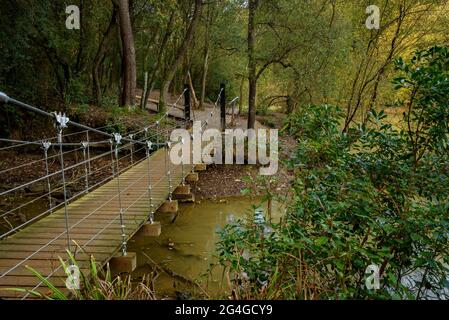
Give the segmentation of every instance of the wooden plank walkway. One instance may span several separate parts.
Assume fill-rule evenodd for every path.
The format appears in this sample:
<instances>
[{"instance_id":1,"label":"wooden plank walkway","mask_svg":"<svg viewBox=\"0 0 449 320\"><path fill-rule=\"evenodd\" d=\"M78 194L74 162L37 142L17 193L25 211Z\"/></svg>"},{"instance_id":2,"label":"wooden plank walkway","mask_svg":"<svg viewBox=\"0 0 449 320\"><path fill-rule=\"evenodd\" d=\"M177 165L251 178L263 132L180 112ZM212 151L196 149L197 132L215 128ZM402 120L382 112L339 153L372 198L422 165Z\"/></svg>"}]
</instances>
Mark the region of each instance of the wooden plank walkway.
<instances>
[{"instance_id":1,"label":"wooden plank walkway","mask_svg":"<svg viewBox=\"0 0 449 320\"><path fill-rule=\"evenodd\" d=\"M59 288L65 288L66 275L60 264L59 257L67 261L67 236L65 232L65 212L62 208L14 235L0 242L0 294L0 298L23 298L24 293L1 290L5 288L14 288L33 289L41 282L24 266L31 266L45 276L50 276L49 280ZM72 252L75 248L74 241L83 248L83 252L77 252L76 258L80 265L81 270L88 275L88 265L90 255L94 255L98 263L103 266L120 250L121 238L117 181L114 179L72 203L68 205L69 225L69 231L72 242ZM148 185L148 160L145 159L120 175L122 205L128 239L132 237L147 220L149 212ZM153 153L150 158L150 174L153 202L155 209L161 206L169 196L169 182L166 173L166 149L164 148ZM182 181L182 165L175 166L170 162L173 191ZM184 176L188 175L192 169L192 165L184 165ZM45 287L40 287L37 291L50 293ZM28 260L22 263L24 259Z\"/></svg>"},{"instance_id":2,"label":"wooden plank walkway","mask_svg":"<svg viewBox=\"0 0 449 320\"><path fill-rule=\"evenodd\" d=\"M167 105L168 113L170 117L180 120L184 120L185 118L184 111L183 100L180 102L175 106L173 104L169 103ZM156 113L158 112L158 108L159 102L158 100L149 98L148 100L147 109L151 111ZM136 95L137 100L139 105L140 105L142 99L141 95Z\"/></svg>"}]
</instances>

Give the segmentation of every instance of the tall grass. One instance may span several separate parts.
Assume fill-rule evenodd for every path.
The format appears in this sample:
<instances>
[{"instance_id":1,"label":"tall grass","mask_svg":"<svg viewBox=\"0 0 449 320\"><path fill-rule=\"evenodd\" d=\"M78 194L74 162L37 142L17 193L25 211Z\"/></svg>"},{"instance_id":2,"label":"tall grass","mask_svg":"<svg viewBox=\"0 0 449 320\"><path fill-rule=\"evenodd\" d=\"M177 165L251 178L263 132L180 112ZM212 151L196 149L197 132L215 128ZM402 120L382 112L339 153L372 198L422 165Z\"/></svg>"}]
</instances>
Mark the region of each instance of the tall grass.
<instances>
[{"instance_id":1,"label":"tall grass","mask_svg":"<svg viewBox=\"0 0 449 320\"><path fill-rule=\"evenodd\" d=\"M12 288L6 290L20 292L39 299L56 300L156 300L156 297L154 288L152 275L146 275L138 284L132 284L130 275L112 277L109 265L107 265L106 270L99 269L94 257L90 257L88 272L83 272L72 254L68 251L70 265L78 267L80 271L80 289L70 289L63 290L59 289L49 280L43 275L33 268L28 266L26 267L33 275L37 277L44 287L48 288L51 293L47 294L34 290L30 290L18 288ZM69 264L60 258L61 267L68 271ZM66 271L68 277L70 272Z\"/></svg>"}]
</instances>

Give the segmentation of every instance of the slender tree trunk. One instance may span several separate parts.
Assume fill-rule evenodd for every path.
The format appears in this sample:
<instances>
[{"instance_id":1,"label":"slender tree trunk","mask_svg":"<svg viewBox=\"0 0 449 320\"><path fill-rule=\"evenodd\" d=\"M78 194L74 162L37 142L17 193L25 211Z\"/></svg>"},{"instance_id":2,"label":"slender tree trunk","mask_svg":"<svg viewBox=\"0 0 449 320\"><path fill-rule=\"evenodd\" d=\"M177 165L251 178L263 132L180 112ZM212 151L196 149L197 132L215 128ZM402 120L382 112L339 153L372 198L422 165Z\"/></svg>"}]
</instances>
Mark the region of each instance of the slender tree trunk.
<instances>
[{"instance_id":1,"label":"slender tree trunk","mask_svg":"<svg viewBox=\"0 0 449 320\"><path fill-rule=\"evenodd\" d=\"M248 77L249 83L248 116L248 120L247 129L254 129L255 124L256 108L257 82L256 67L256 63L254 51L255 43L255 16L258 4L258 0L249 0L249 7L248 30Z\"/></svg>"},{"instance_id":2,"label":"slender tree trunk","mask_svg":"<svg viewBox=\"0 0 449 320\"><path fill-rule=\"evenodd\" d=\"M204 105L206 94L206 88L208 69L209 64L210 44L209 46L210 40L210 33L209 31L212 24L212 12L210 11L214 10L210 7L213 4L210 4L208 8L205 35L205 39L203 61L202 75L201 84L201 93L200 100L199 109L204 109Z\"/></svg>"},{"instance_id":3,"label":"slender tree trunk","mask_svg":"<svg viewBox=\"0 0 449 320\"><path fill-rule=\"evenodd\" d=\"M121 101L121 106L133 106L135 103L136 75L136 58L133 34L130 16L129 0L119 0L120 34L123 48L122 69L123 69L122 76L123 77Z\"/></svg>"},{"instance_id":4,"label":"slender tree trunk","mask_svg":"<svg viewBox=\"0 0 449 320\"><path fill-rule=\"evenodd\" d=\"M144 86L141 97L141 109L144 110L145 110L146 107L145 107L147 103L146 104L145 97L147 97L148 91L148 71L144 71Z\"/></svg>"},{"instance_id":5,"label":"slender tree trunk","mask_svg":"<svg viewBox=\"0 0 449 320\"><path fill-rule=\"evenodd\" d=\"M173 26L175 21L175 11L173 11L171 15L163 38L160 44L158 54L156 59L152 67L151 76L150 74L148 85L148 89L146 94L144 98L145 103L144 108L146 108L151 93L154 89L157 75L158 76L163 56L164 51L172 33Z\"/></svg>"},{"instance_id":6,"label":"slender tree trunk","mask_svg":"<svg viewBox=\"0 0 449 320\"><path fill-rule=\"evenodd\" d=\"M238 112L239 116L243 107L243 96L244 92L245 76L242 75L240 86L239 108Z\"/></svg>"},{"instance_id":7,"label":"slender tree trunk","mask_svg":"<svg viewBox=\"0 0 449 320\"><path fill-rule=\"evenodd\" d=\"M203 69L201 83L201 95L200 100L199 109L204 109L204 106L206 94L206 89L207 77L209 61L209 45L207 40L206 42L205 50L204 54Z\"/></svg>"},{"instance_id":8,"label":"slender tree trunk","mask_svg":"<svg viewBox=\"0 0 449 320\"><path fill-rule=\"evenodd\" d=\"M155 43L157 43L159 39L159 34L155 33L150 39L145 53L143 56L143 69L144 85L144 89L142 93L141 100L141 109L145 110L147 105L147 101L149 96L148 89L149 72L147 64L147 59L151 49L154 47Z\"/></svg>"},{"instance_id":9,"label":"slender tree trunk","mask_svg":"<svg viewBox=\"0 0 449 320\"><path fill-rule=\"evenodd\" d=\"M174 62L172 63L167 71L165 78L162 85L159 104L160 112L164 112L166 103L165 102L166 97L168 93L170 85L174 77L179 66L183 62L192 41L198 25L200 19L202 4L202 0L195 0L195 6L193 15L192 20L189 26L181 45L177 51Z\"/></svg>"},{"instance_id":10,"label":"slender tree trunk","mask_svg":"<svg viewBox=\"0 0 449 320\"><path fill-rule=\"evenodd\" d=\"M355 116L362 105L363 96L370 83L374 81L374 87L372 92L369 107L373 108L377 98L378 87L387 66L390 64L394 57L395 52L397 48L397 42L399 39L399 34L406 15L405 9L403 4L399 4L399 14L397 18L397 27L392 39L390 52L384 63L372 78L366 79L367 70L369 66L369 58L373 57L367 53L372 53L372 47L377 45L381 35L380 31L376 33L374 38L370 39L367 48L365 56L366 56L367 61L363 60L362 61L357 72L356 78L354 80L350 99L347 106L347 113L343 130L343 132L347 132ZM365 68L362 74L361 78L363 82L361 83L360 88L357 94L357 100L354 108L351 108L352 102L355 96L356 85L361 73L361 69L364 62ZM362 121L365 123L367 119L366 115L363 115L363 109L362 112Z\"/></svg>"},{"instance_id":11,"label":"slender tree trunk","mask_svg":"<svg viewBox=\"0 0 449 320\"><path fill-rule=\"evenodd\" d=\"M191 97L193 101L194 106L192 107L196 108L199 104L196 94L193 84L192 78L191 76L190 69L187 73L189 86L190 87Z\"/></svg>"},{"instance_id":12,"label":"slender tree trunk","mask_svg":"<svg viewBox=\"0 0 449 320\"><path fill-rule=\"evenodd\" d=\"M403 8L401 5L399 9L400 12L395 33L392 39L389 53L387 58L385 62L377 73L375 82L373 90L370 101L370 109L375 107L378 94L379 85L383 77L388 66L392 61L395 54L397 48L396 44L400 34L401 29L404 19L404 13ZM363 123L367 123L368 117L365 115L363 118Z\"/></svg>"},{"instance_id":13,"label":"slender tree trunk","mask_svg":"<svg viewBox=\"0 0 449 320\"><path fill-rule=\"evenodd\" d=\"M104 34L97 52L94 59L92 72L93 86L93 92L95 103L99 106L101 105L102 95L100 69L101 66L104 61L105 54L107 50L110 36L113 33L116 26L117 18L117 7L114 5L111 19L108 28Z\"/></svg>"}]
</instances>

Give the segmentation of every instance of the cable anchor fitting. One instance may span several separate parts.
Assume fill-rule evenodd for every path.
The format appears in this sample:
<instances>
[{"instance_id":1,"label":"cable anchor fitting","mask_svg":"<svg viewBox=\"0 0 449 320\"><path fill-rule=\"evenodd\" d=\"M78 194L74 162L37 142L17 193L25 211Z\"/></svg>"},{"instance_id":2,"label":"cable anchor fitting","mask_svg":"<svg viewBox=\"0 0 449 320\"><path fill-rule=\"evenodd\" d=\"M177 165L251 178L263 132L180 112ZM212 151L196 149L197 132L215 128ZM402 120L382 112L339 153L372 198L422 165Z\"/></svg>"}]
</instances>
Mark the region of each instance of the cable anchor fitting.
<instances>
[{"instance_id":1,"label":"cable anchor fitting","mask_svg":"<svg viewBox=\"0 0 449 320\"><path fill-rule=\"evenodd\" d=\"M43 147L44 151L49 151L47 150L51 147L52 143L49 141L43 141L42 144L42 149Z\"/></svg>"},{"instance_id":2,"label":"cable anchor fitting","mask_svg":"<svg viewBox=\"0 0 449 320\"><path fill-rule=\"evenodd\" d=\"M121 143L122 138L121 134L117 133L113 133L113 141L116 145L120 145Z\"/></svg>"},{"instance_id":3,"label":"cable anchor fitting","mask_svg":"<svg viewBox=\"0 0 449 320\"><path fill-rule=\"evenodd\" d=\"M56 125L59 130L61 130L65 128L67 128L67 124L68 124L70 120L66 115L67 114L63 113L59 112L60 113L54 112L55 117Z\"/></svg>"},{"instance_id":4,"label":"cable anchor fitting","mask_svg":"<svg viewBox=\"0 0 449 320\"><path fill-rule=\"evenodd\" d=\"M2 92L0 92L0 102L4 104L8 104L10 99L9 96Z\"/></svg>"}]
</instances>

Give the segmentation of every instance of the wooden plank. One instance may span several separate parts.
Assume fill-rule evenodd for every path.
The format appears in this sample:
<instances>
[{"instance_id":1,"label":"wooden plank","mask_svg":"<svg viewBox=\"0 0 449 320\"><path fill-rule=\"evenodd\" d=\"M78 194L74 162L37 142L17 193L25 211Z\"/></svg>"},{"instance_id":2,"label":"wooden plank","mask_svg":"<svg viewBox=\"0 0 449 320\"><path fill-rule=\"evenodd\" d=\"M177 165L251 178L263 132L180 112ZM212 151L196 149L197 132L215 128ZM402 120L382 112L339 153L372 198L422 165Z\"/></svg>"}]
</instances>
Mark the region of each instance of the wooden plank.
<instances>
[{"instance_id":1,"label":"wooden plank","mask_svg":"<svg viewBox=\"0 0 449 320\"><path fill-rule=\"evenodd\" d=\"M11 288L11 286L0 286L0 296L4 299L20 299L26 295L26 293L6 290ZM41 288L34 289L34 287L28 286L21 286L21 289L37 291L46 295L48 296L53 292L49 289L44 287L39 287ZM69 295L69 291L66 287L62 287L57 288L66 294ZM25 299L38 299L31 295L30 295Z\"/></svg>"},{"instance_id":2,"label":"wooden plank","mask_svg":"<svg viewBox=\"0 0 449 320\"><path fill-rule=\"evenodd\" d=\"M13 252L17 253L22 252L33 253L39 250L39 252L51 252L57 254L65 254L67 247L65 244L53 244L53 243L47 246L37 245L9 244L4 245L0 246L0 258L4 257L4 253L9 253ZM119 241L117 245L109 245L105 244L93 245L90 244L82 249L89 254L108 253L114 250L120 243ZM71 248L75 249L76 248L75 244L71 244Z\"/></svg>"},{"instance_id":3,"label":"wooden plank","mask_svg":"<svg viewBox=\"0 0 449 320\"><path fill-rule=\"evenodd\" d=\"M0 252L11 250L15 250L19 251L22 246L33 248L32 250L36 251L46 245L46 251L52 251L56 248L62 247L64 252L67 245L67 240L61 237L56 240L49 241L45 239L38 240L32 239L22 239L8 242L0 246ZM70 238L71 242L71 247L76 247L75 242L82 247L86 245L90 247L116 247L120 245L121 241L119 237L113 240L100 240L94 239L93 241L90 239L77 239L76 236Z\"/></svg>"},{"instance_id":4,"label":"wooden plank","mask_svg":"<svg viewBox=\"0 0 449 320\"><path fill-rule=\"evenodd\" d=\"M36 266L32 267L35 270L41 275L45 277L59 276L60 277L66 277L66 273L61 264L53 268L49 267ZM27 269L28 263L15 269L7 274L5 278L14 276L15 277L35 277L31 270ZM84 264L82 269L80 265L80 270L83 272L88 270L88 265ZM8 271L8 268L0 267L0 273L3 272ZM0 285L1 283L1 277L0 279Z\"/></svg>"},{"instance_id":5,"label":"wooden plank","mask_svg":"<svg viewBox=\"0 0 449 320\"><path fill-rule=\"evenodd\" d=\"M5 245L45 245L49 243L48 239L8 239L2 246ZM118 236L116 239L110 240L99 239L95 238L95 241L92 241L91 246L116 246L120 244L121 240ZM71 236L72 245L76 245L72 242L75 241L78 245L82 246L92 240L90 239L80 239L75 236ZM52 244L57 245L66 245L67 241L64 236L57 239L58 240L53 240ZM2 250L1 245L0 247L0 252Z\"/></svg>"},{"instance_id":6,"label":"wooden plank","mask_svg":"<svg viewBox=\"0 0 449 320\"><path fill-rule=\"evenodd\" d=\"M48 234L44 237L39 237L39 234L32 233L29 237L22 237L10 238L6 239L1 243L9 244L18 243L16 244L23 243L27 243L44 244L48 243L49 239L58 239L54 241L66 241L66 235L54 234L55 235ZM106 241L117 240L121 232L117 232L114 234L101 234L96 237L96 242ZM82 241L87 241L92 239L92 235L88 234L75 234L70 237L75 240L79 243L82 243Z\"/></svg>"},{"instance_id":7,"label":"wooden plank","mask_svg":"<svg viewBox=\"0 0 449 320\"><path fill-rule=\"evenodd\" d=\"M56 236L65 236L65 231L66 231L65 227L56 227L52 228L43 226L45 227L38 227L31 229L33 230L27 229L13 236L15 238L22 237L26 237L31 235L39 237L40 234L44 234L46 233L54 235L48 239L52 239ZM81 229L75 228L70 230L70 235L89 235L92 237L93 234L100 232L100 234L109 234L114 235L121 232L118 226L111 227L106 229L102 231L100 227L94 227L92 228ZM96 232L92 234L92 230L96 230Z\"/></svg>"},{"instance_id":8,"label":"wooden plank","mask_svg":"<svg viewBox=\"0 0 449 320\"><path fill-rule=\"evenodd\" d=\"M68 218L69 227L77 227L84 223L92 223L104 225L115 220L116 218L119 220L119 214L112 216L101 216L97 215L89 217L85 217L81 216L78 218L72 216ZM126 214L126 212L123 216L125 222L132 223L137 221L141 221L145 216L149 216L145 213L135 214ZM58 217L48 222L48 226L54 226L58 225L62 223L65 227L65 218L61 217Z\"/></svg>"},{"instance_id":9,"label":"wooden plank","mask_svg":"<svg viewBox=\"0 0 449 320\"><path fill-rule=\"evenodd\" d=\"M87 229L98 230L102 228L102 227L106 227L108 224L112 222L113 221L109 221L101 220L103 222L97 221L98 225L93 225L87 220L81 221L83 222L70 223L69 227L73 229ZM48 225L40 225L36 227L49 227L47 228L64 227L65 229L65 222L62 218L62 220L51 221ZM133 220L128 220L126 224L129 228L130 227L134 225L138 225L138 223ZM110 226L111 228L118 227L120 226L118 217L117 216L117 221L114 221Z\"/></svg>"},{"instance_id":10,"label":"wooden plank","mask_svg":"<svg viewBox=\"0 0 449 320\"><path fill-rule=\"evenodd\" d=\"M41 260L56 259L60 257L65 260L69 259L68 258L66 252L39 252L35 255L31 256L34 252L2 252L0 259L10 259L23 261L25 259ZM105 253L95 253L95 258L98 262L108 258L112 255L111 254ZM90 260L90 256L80 252L76 257L77 261ZM92 254L91 252L87 252L88 254Z\"/></svg>"},{"instance_id":11,"label":"wooden plank","mask_svg":"<svg viewBox=\"0 0 449 320\"><path fill-rule=\"evenodd\" d=\"M55 269L60 266L60 261L55 259L47 259L43 260L29 260L25 263L22 265L28 265L32 267L38 267L53 268ZM0 274L2 274L12 267L22 262L24 260L18 259L0 259L0 268L2 268ZM8 266L8 269L4 268Z\"/></svg>"},{"instance_id":12,"label":"wooden plank","mask_svg":"<svg viewBox=\"0 0 449 320\"><path fill-rule=\"evenodd\" d=\"M2 278L0 278L0 286L6 287L9 286L15 288L19 288L24 286L31 287L38 285L41 281L35 276L32 275L28 276L9 276ZM66 277L62 276L54 276L56 277L51 277L51 283L56 286L59 287L65 287L65 285Z\"/></svg>"},{"instance_id":13,"label":"wooden plank","mask_svg":"<svg viewBox=\"0 0 449 320\"><path fill-rule=\"evenodd\" d=\"M62 234L57 232L55 233L45 233L30 233L22 235L22 233L20 237L11 237L2 241L6 242L12 239L17 241L28 240L28 239L33 240L33 239L38 241L42 240L46 240L51 239L57 237L61 239L65 238L65 234L61 235ZM117 235L119 235L122 233L117 230L114 234L109 232L105 233L101 233L101 234L97 236L97 239L102 240L113 240L117 239ZM78 239L91 239L92 237L91 233L76 233L72 235Z\"/></svg>"}]
</instances>

